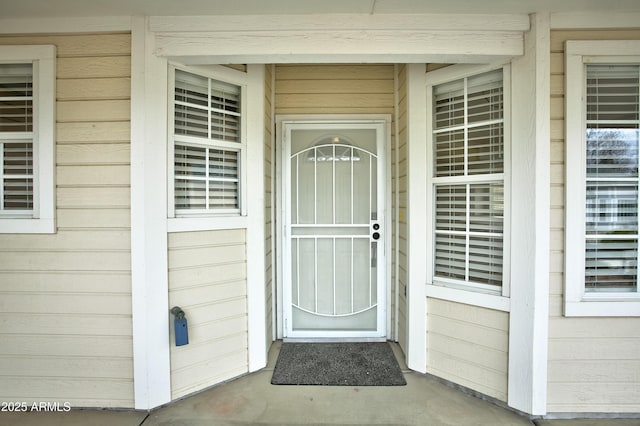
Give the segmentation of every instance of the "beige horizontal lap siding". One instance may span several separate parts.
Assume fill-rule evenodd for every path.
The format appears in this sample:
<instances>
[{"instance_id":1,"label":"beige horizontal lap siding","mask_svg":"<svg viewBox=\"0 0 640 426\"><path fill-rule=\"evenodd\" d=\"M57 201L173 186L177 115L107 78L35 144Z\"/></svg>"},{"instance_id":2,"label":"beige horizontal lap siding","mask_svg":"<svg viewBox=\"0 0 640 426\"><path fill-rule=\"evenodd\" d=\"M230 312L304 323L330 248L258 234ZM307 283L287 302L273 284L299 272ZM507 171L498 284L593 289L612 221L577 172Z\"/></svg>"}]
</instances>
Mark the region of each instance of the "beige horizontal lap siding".
<instances>
[{"instance_id":1,"label":"beige horizontal lap siding","mask_svg":"<svg viewBox=\"0 0 640 426\"><path fill-rule=\"evenodd\" d=\"M248 372L246 256L246 232L241 230L234 230L169 233L169 307L178 306L184 310L188 323L189 345L176 347L172 316L170 333L171 345L171 398L175 399Z\"/></svg>"},{"instance_id":2,"label":"beige horizontal lap siding","mask_svg":"<svg viewBox=\"0 0 640 426\"><path fill-rule=\"evenodd\" d=\"M397 70L397 98L398 108L396 112L397 116L397 142L395 147L393 167L394 183L394 230L398 235L394 237L395 246L394 255L394 271L397 275L396 280L397 286L396 290L398 303L397 311L398 331L396 338L406 354L407 346L407 307L406 294L408 261L407 224L406 218L407 204L407 102L406 79L406 65L398 65ZM396 298L394 293L394 303Z\"/></svg>"},{"instance_id":3,"label":"beige horizontal lap siding","mask_svg":"<svg viewBox=\"0 0 640 426\"><path fill-rule=\"evenodd\" d=\"M555 30L551 36L551 230L550 312L548 374L548 412L594 412L635 413L640 411L640 318L611 318L603 317L581 318L568 318L563 316L564 254L564 183L565 179L564 68L564 48L566 40L596 40L631 39L640 40L640 30L572 31Z\"/></svg>"},{"instance_id":4,"label":"beige horizontal lap siding","mask_svg":"<svg viewBox=\"0 0 640 426\"><path fill-rule=\"evenodd\" d=\"M314 65L294 64L292 65L276 65L275 70L275 114L390 114L392 118L391 130L392 140L388 142L389 152L393 158L392 148L395 143L395 114L394 65L358 64L330 64ZM392 325L388 338L396 338L392 334L395 329ZM395 302L395 293L392 293L391 302ZM392 158L387 158L387 162L391 164ZM392 314L396 306L392 306ZM391 318L394 325L395 318ZM391 238L396 238L390 233Z\"/></svg>"},{"instance_id":5,"label":"beige horizontal lap siding","mask_svg":"<svg viewBox=\"0 0 640 426\"><path fill-rule=\"evenodd\" d=\"M0 37L1 45L52 44L57 46L57 122L56 127L57 233L52 235L0 235L0 401L41 401L68 402L75 407L133 407L133 368L132 357L129 159L130 152L129 133L130 54L131 39L129 34L86 35L16 36Z\"/></svg>"},{"instance_id":6,"label":"beige horizontal lap siding","mask_svg":"<svg viewBox=\"0 0 640 426\"><path fill-rule=\"evenodd\" d=\"M429 373L503 401L507 401L508 336L509 314L504 312L442 300L427 298L427 372Z\"/></svg>"}]
</instances>

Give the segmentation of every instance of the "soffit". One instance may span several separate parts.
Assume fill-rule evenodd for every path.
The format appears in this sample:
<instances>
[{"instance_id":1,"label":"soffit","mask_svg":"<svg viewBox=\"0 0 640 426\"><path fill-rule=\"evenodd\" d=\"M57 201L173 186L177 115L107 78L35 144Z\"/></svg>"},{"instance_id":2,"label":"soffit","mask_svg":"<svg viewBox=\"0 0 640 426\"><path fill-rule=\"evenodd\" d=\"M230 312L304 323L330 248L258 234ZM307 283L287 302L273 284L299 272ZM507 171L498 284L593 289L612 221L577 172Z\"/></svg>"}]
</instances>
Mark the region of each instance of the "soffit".
<instances>
[{"instance_id":1,"label":"soffit","mask_svg":"<svg viewBox=\"0 0 640 426\"><path fill-rule=\"evenodd\" d=\"M543 11L557 12L590 11L606 10L629 11L638 10L638 0L562 0L415 0L277 0L122 0L97 1L81 0L0 0L0 15L4 18L73 17L138 15L155 16L226 15L310 14L363 14L427 13L431 14L446 13L522 14Z\"/></svg>"}]
</instances>

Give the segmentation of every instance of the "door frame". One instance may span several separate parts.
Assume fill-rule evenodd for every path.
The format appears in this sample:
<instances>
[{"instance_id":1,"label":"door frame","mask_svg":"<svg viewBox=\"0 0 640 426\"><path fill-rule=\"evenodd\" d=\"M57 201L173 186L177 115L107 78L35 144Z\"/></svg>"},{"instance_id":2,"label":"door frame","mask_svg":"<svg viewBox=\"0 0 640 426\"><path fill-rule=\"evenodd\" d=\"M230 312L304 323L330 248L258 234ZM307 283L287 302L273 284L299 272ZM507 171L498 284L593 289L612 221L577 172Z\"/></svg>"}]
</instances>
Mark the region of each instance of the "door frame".
<instances>
[{"instance_id":1,"label":"door frame","mask_svg":"<svg viewBox=\"0 0 640 426\"><path fill-rule=\"evenodd\" d=\"M288 263L285 256L286 230L285 192L287 183L283 163L285 152L283 125L286 122L317 124L330 123L383 124L383 143L382 154L384 158L383 169L385 177L378 182L385 196L383 225L386 230L383 249L385 254L384 293L385 301L380 308L384 310L385 319L384 336L367 338L359 337L355 338L350 336L327 338L307 338L295 340L338 340L342 341L353 340L385 340L391 338L394 328L391 323L392 282L391 278L392 246L392 240L395 236L392 227L391 211L392 207L391 178L391 114L319 114L315 115L302 114L298 115L276 115L275 151L276 173L275 177L276 207L275 227L276 247L276 332L278 340L285 338L284 313L284 287L285 267Z\"/></svg>"}]
</instances>

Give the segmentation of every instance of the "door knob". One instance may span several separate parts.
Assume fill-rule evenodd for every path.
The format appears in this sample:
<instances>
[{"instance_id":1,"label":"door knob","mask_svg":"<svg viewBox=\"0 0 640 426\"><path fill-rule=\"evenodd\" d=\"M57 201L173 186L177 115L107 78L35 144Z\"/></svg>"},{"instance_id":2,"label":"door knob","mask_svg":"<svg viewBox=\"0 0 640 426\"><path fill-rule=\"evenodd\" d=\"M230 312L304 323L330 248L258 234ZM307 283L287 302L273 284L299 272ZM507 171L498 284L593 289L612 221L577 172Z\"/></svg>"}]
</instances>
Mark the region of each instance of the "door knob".
<instances>
[{"instance_id":1,"label":"door knob","mask_svg":"<svg viewBox=\"0 0 640 426\"><path fill-rule=\"evenodd\" d=\"M372 237L374 240L378 240L380 237L380 233L376 232L374 232L372 236Z\"/></svg>"}]
</instances>

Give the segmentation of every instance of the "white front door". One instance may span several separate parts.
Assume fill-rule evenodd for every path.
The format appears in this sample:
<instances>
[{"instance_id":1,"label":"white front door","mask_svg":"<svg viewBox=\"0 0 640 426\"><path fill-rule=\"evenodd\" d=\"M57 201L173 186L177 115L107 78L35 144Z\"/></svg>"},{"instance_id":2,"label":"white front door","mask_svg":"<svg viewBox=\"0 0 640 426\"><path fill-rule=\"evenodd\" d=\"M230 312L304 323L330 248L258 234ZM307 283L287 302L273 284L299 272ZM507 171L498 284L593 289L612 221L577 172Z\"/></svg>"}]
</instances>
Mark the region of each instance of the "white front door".
<instances>
[{"instance_id":1,"label":"white front door","mask_svg":"<svg viewBox=\"0 0 640 426\"><path fill-rule=\"evenodd\" d=\"M386 336L385 243L386 233L384 228L385 186L384 147L385 122L336 121L314 122L285 121L282 128L284 143L283 155L284 233L284 273L283 292L284 336L288 338L382 338Z\"/></svg>"}]
</instances>

